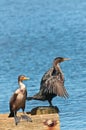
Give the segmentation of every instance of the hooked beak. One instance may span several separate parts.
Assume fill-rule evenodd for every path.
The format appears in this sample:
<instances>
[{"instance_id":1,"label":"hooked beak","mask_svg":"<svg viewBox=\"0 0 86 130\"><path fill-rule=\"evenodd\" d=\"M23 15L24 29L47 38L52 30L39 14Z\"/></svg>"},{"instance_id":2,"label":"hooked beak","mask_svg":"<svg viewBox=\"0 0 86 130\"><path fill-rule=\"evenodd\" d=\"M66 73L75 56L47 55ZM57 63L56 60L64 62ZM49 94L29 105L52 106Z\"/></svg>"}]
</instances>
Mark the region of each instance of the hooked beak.
<instances>
[{"instance_id":1,"label":"hooked beak","mask_svg":"<svg viewBox=\"0 0 86 130\"><path fill-rule=\"evenodd\" d=\"M72 60L69 58L63 58L63 61Z\"/></svg>"},{"instance_id":2,"label":"hooked beak","mask_svg":"<svg viewBox=\"0 0 86 130\"><path fill-rule=\"evenodd\" d=\"M31 78L28 77L24 77L24 80L29 80Z\"/></svg>"}]
</instances>

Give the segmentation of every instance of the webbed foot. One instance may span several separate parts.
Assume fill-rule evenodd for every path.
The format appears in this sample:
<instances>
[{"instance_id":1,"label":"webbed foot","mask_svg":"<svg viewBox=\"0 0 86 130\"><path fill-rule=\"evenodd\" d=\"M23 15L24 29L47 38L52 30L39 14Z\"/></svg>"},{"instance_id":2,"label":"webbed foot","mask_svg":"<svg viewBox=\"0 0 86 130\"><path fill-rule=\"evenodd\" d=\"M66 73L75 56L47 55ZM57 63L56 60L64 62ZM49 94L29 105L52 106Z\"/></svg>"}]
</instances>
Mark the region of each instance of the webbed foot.
<instances>
[{"instance_id":1,"label":"webbed foot","mask_svg":"<svg viewBox=\"0 0 86 130\"><path fill-rule=\"evenodd\" d=\"M27 121L28 123L28 121L31 122L32 122L32 120L29 116L25 115L21 115L21 118Z\"/></svg>"}]
</instances>

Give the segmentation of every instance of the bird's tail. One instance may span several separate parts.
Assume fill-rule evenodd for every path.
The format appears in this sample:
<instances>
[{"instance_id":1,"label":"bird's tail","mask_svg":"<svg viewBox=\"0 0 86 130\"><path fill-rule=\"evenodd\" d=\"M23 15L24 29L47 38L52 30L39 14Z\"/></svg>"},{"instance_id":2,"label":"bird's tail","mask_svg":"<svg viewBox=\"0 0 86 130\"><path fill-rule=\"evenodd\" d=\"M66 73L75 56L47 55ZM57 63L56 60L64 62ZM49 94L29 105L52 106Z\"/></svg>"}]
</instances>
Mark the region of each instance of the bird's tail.
<instances>
[{"instance_id":1,"label":"bird's tail","mask_svg":"<svg viewBox=\"0 0 86 130\"><path fill-rule=\"evenodd\" d=\"M15 112L11 111L8 117L14 117L14 113Z\"/></svg>"},{"instance_id":2,"label":"bird's tail","mask_svg":"<svg viewBox=\"0 0 86 130\"><path fill-rule=\"evenodd\" d=\"M28 97L25 99L30 100L34 99L32 98L34 97Z\"/></svg>"},{"instance_id":3,"label":"bird's tail","mask_svg":"<svg viewBox=\"0 0 86 130\"><path fill-rule=\"evenodd\" d=\"M42 92L40 92L31 97L27 97L27 100L40 100L44 101L45 100L45 96L40 93Z\"/></svg>"}]
</instances>

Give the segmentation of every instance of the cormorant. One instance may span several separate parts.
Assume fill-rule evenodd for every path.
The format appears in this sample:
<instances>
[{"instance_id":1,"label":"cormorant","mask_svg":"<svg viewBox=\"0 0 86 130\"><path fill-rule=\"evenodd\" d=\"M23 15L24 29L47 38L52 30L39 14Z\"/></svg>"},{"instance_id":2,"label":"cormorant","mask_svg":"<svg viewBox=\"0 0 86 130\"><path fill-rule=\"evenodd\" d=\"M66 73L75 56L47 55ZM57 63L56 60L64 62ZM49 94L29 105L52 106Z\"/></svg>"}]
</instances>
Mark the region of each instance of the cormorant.
<instances>
[{"instance_id":1,"label":"cormorant","mask_svg":"<svg viewBox=\"0 0 86 130\"><path fill-rule=\"evenodd\" d=\"M38 93L31 97L27 97L27 100L32 100L32 99L36 100L40 100L43 101L48 100L48 101L50 105L51 106L52 106L52 102L51 102L54 97L56 96L60 96L65 98L68 97L68 94L64 86L64 77L61 69L59 64L64 61L69 60L69 58L66 58L58 57L54 59L53 64L53 65L43 76L40 83L40 89Z\"/></svg>"},{"instance_id":2,"label":"cormorant","mask_svg":"<svg viewBox=\"0 0 86 130\"><path fill-rule=\"evenodd\" d=\"M24 80L28 80L30 78L25 77L27 76L22 75L18 76L18 81L19 87L14 93L11 98L9 103L10 109L10 113L8 117L14 117L16 126L18 122L18 119L16 115L18 110L21 108L24 114L24 112L25 106L27 94L27 91L25 86L22 81Z\"/></svg>"}]
</instances>

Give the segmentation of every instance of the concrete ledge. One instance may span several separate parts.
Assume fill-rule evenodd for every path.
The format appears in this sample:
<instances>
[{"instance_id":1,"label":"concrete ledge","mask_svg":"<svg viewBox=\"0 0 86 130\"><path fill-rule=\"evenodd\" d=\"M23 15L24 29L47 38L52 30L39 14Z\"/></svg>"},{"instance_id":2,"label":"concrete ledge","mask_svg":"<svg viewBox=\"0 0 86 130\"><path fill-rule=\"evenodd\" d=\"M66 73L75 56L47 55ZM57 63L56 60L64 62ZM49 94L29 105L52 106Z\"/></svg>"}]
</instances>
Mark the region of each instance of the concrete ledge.
<instances>
[{"instance_id":1,"label":"concrete ledge","mask_svg":"<svg viewBox=\"0 0 86 130\"><path fill-rule=\"evenodd\" d=\"M43 109L43 113L42 111L43 114L30 114L28 111L27 114L28 112L27 116L29 116L32 120L32 122L28 122L25 120L20 120L20 121L17 126L15 125L14 118L8 118L8 114L9 116L8 112L7 114L0 114L0 130L60 130L60 125L59 116L57 112L55 114L56 108L54 112L54 108L49 108L51 112L53 109L54 113L47 114L48 112L46 114L45 113L47 108L47 112L48 110L48 108L46 107L42 107L38 108L40 107L37 108L36 109L35 112L32 113L35 113L37 109L37 111L40 111L41 108L41 112ZM21 117L20 116L24 114L18 112L17 116ZM34 109L31 110L34 111Z\"/></svg>"}]
</instances>

